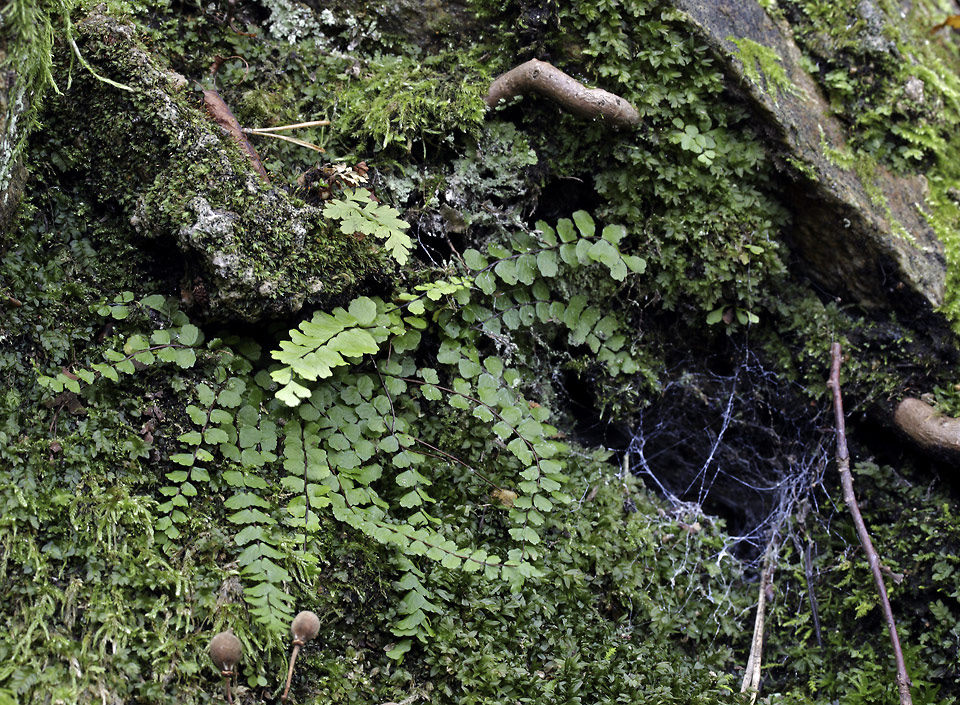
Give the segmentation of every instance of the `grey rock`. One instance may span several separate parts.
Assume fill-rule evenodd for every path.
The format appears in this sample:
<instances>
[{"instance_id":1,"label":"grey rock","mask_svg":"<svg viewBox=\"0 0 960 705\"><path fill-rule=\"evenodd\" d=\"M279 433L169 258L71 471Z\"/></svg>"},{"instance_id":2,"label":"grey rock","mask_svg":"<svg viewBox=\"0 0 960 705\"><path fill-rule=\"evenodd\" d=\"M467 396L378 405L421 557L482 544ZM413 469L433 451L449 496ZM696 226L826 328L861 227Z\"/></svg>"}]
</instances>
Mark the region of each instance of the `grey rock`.
<instances>
[{"instance_id":1,"label":"grey rock","mask_svg":"<svg viewBox=\"0 0 960 705\"><path fill-rule=\"evenodd\" d=\"M147 238L179 248L185 281L201 280L207 295L192 314L210 319L239 319L251 321L293 314L308 302L323 304L325 297L343 293L363 277L381 270L380 254L324 221L321 210L300 203L256 174L234 140L201 110L196 96L184 90L186 80L174 73L140 44L131 26L115 18L94 14L76 26L84 54L99 73L132 87L133 93L121 93L83 71L76 72L73 90L56 103L65 123L84 123L87 137L70 167L80 173L89 173L97 191L89 195L95 200L112 201L121 193L132 239Z\"/></svg>"},{"instance_id":2,"label":"grey rock","mask_svg":"<svg viewBox=\"0 0 960 705\"><path fill-rule=\"evenodd\" d=\"M868 309L881 308L916 311L917 305L929 310L943 304L946 272L943 247L923 216L927 188L923 177L901 178L877 166L873 175L874 183L865 185L852 169L841 167L829 156L846 150L846 135L812 77L802 68L801 53L788 28L773 20L755 0L677 0L675 4L689 15L690 23L722 62L733 83L741 87L752 106L768 146L793 181L784 194L793 213L792 247L807 275L820 286L847 301L852 301ZM750 39L775 51L796 92L771 91L747 79L731 38ZM866 0L857 7L868 27L883 20L875 6Z\"/></svg>"}]
</instances>

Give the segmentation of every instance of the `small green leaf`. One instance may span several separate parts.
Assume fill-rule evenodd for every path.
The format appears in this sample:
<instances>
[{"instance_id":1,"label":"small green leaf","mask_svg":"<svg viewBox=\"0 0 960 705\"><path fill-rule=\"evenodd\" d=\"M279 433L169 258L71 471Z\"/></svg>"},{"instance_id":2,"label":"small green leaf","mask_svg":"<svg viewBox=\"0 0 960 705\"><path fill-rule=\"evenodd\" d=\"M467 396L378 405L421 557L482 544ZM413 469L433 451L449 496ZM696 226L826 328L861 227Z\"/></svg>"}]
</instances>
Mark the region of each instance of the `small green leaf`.
<instances>
[{"instance_id":1,"label":"small green leaf","mask_svg":"<svg viewBox=\"0 0 960 705\"><path fill-rule=\"evenodd\" d=\"M556 276L558 269L557 257L555 251L551 250L542 250L537 256L537 266L541 275L548 278Z\"/></svg>"},{"instance_id":2,"label":"small green leaf","mask_svg":"<svg viewBox=\"0 0 960 705\"><path fill-rule=\"evenodd\" d=\"M622 255L623 261L630 270L635 273L644 273L646 266L646 261L640 257L632 255Z\"/></svg>"},{"instance_id":3,"label":"small green leaf","mask_svg":"<svg viewBox=\"0 0 960 705\"><path fill-rule=\"evenodd\" d=\"M142 299L140 303L145 307L161 312L165 312L166 308L166 301L164 296L157 294L153 294Z\"/></svg>"},{"instance_id":4,"label":"small green leaf","mask_svg":"<svg viewBox=\"0 0 960 705\"><path fill-rule=\"evenodd\" d=\"M488 262L487 260L478 250L470 248L464 251L463 256L464 261L469 268L473 270L482 270L487 266Z\"/></svg>"},{"instance_id":5,"label":"small green leaf","mask_svg":"<svg viewBox=\"0 0 960 705\"><path fill-rule=\"evenodd\" d=\"M562 242L567 243L571 243L577 240L578 236L574 228L572 221L566 218L562 218L557 222L556 230L559 235Z\"/></svg>"},{"instance_id":6,"label":"small green leaf","mask_svg":"<svg viewBox=\"0 0 960 705\"><path fill-rule=\"evenodd\" d=\"M327 345L340 354L347 357L361 357L365 354L374 354L379 351L379 347L370 333L365 330L353 328L342 331L329 341Z\"/></svg>"},{"instance_id":7,"label":"small green leaf","mask_svg":"<svg viewBox=\"0 0 960 705\"><path fill-rule=\"evenodd\" d=\"M375 302L367 297L360 297L353 300L349 305L349 313L357 319L357 324L361 326L369 326L375 320L377 313L377 307Z\"/></svg>"},{"instance_id":8,"label":"small green leaf","mask_svg":"<svg viewBox=\"0 0 960 705\"><path fill-rule=\"evenodd\" d=\"M196 352L191 348L181 348L175 350L175 363L181 368L191 368L196 362Z\"/></svg>"},{"instance_id":9,"label":"small green leaf","mask_svg":"<svg viewBox=\"0 0 960 705\"><path fill-rule=\"evenodd\" d=\"M171 331L164 329L156 330L151 334L151 342L155 345L163 345L171 343Z\"/></svg>"},{"instance_id":10,"label":"small green leaf","mask_svg":"<svg viewBox=\"0 0 960 705\"><path fill-rule=\"evenodd\" d=\"M589 238L594 236L595 232L595 224L592 218L588 212L582 210L578 210L572 214L573 219L576 224L578 229L583 237Z\"/></svg>"},{"instance_id":11,"label":"small green leaf","mask_svg":"<svg viewBox=\"0 0 960 705\"><path fill-rule=\"evenodd\" d=\"M197 344L200 338L200 332L198 328L191 324L182 325L178 335L178 340L182 345L191 346Z\"/></svg>"},{"instance_id":12,"label":"small green leaf","mask_svg":"<svg viewBox=\"0 0 960 705\"><path fill-rule=\"evenodd\" d=\"M412 640L408 638L398 642L390 648L385 651L386 655L391 659L400 662L405 654L409 651L412 645Z\"/></svg>"},{"instance_id":13,"label":"small green leaf","mask_svg":"<svg viewBox=\"0 0 960 705\"><path fill-rule=\"evenodd\" d=\"M724 311L724 307L720 307L712 311L707 315L706 320L707 325L713 325L720 322L722 319Z\"/></svg>"},{"instance_id":14,"label":"small green leaf","mask_svg":"<svg viewBox=\"0 0 960 705\"><path fill-rule=\"evenodd\" d=\"M199 431L191 431L181 434L178 438L179 441L190 445L200 445L202 439Z\"/></svg>"},{"instance_id":15,"label":"small green leaf","mask_svg":"<svg viewBox=\"0 0 960 705\"><path fill-rule=\"evenodd\" d=\"M621 225L606 225L604 228L600 237L614 245L618 245L626 234L626 229Z\"/></svg>"}]
</instances>

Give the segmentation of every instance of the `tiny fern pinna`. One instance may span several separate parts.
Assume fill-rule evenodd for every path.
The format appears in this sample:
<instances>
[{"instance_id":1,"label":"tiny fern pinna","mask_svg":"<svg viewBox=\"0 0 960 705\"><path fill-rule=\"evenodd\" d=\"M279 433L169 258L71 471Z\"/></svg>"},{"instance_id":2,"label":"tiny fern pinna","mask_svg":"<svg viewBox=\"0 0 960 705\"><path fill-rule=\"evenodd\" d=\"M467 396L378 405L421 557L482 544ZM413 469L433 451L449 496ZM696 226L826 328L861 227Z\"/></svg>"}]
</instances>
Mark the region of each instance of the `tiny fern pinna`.
<instances>
[{"instance_id":1,"label":"tiny fern pinna","mask_svg":"<svg viewBox=\"0 0 960 705\"><path fill-rule=\"evenodd\" d=\"M424 582L420 556L449 568L480 572L515 585L539 574L544 530L556 508L571 501L564 489L567 447L550 421L550 410L522 396L530 371L510 366L509 350L526 338L565 335L569 346L587 346L612 375L637 371L617 313L592 304L584 295L565 297L565 279L581 267L596 266L617 282L644 270L644 260L619 251L625 229L608 225L599 234L591 217L581 210L552 228L541 221L533 232L516 234L505 244L487 244L486 253L467 249L460 273L395 294L391 300L362 296L331 312L319 311L288 334L266 365L253 344L231 348L218 339L203 345L200 333L172 303L153 296L141 302L166 317L149 341L135 333L121 351L105 351L106 362L91 364L90 369L41 380L54 391L80 390L77 378L92 384L99 375L115 381L119 374L164 362L191 368L199 355L204 372L194 384L184 411L192 426L178 435L179 452L169 454L160 528L167 541L176 542L190 502L204 483L231 493L223 505L230 523L236 526L237 559L250 612L264 625L279 632L289 620L294 605L284 585L317 569L316 544L325 514L392 548L401 577L394 586L403 593L391 630L401 638L389 654L399 659L416 639L431 637L431 616L443 609ZM469 492L460 502L496 501L505 515L503 537L495 545L461 545L451 538L450 484ZM117 317L106 303L97 311ZM458 440L451 443L450 428L456 427Z\"/></svg>"}]
</instances>

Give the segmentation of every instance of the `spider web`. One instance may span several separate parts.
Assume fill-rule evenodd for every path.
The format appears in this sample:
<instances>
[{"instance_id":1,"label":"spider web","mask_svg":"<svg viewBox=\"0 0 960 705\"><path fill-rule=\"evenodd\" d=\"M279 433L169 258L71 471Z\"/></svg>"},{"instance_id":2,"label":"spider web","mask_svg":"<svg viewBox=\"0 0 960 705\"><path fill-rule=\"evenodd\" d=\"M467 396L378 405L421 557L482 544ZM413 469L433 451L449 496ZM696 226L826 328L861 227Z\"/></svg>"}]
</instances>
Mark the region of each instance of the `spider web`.
<instances>
[{"instance_id":1,"label":"spider web","mask_svg":"<svg viewBox=\"0 0 960 705\"><path fill-rule=\"evenodd\" d=\"M832 450L833 434L827 414L830 405L811 402L812 395L806 389L765 368L755 354L745 344L733 355L740 360L726 373L704 370L682 373L663 387L659 401L641 412L630 430L624 466L662 496L676 516L709 517L714 514L726 518L729 538L725 550L749 560L758 558L768 543L791 519L803 502L816 511L818 493Z\"/></svg>"}]
</instances>

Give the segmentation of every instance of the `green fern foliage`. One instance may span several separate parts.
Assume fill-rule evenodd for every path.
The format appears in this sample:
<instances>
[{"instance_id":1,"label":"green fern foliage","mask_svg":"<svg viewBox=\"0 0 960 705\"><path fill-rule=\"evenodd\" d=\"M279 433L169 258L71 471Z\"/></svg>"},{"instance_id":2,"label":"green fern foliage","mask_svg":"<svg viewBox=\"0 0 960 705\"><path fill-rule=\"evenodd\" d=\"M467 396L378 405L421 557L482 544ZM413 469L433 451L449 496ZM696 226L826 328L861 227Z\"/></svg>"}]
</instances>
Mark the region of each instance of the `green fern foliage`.
<instances>
[{"instance_id":1,"label":"green fern foliage","mask_svg":"<svg viewBox=\"0 0 960 705\"><path fill-rule=\"evenodd\" d=\"M318 544L324 523L332 517L392 551L401 576L396 586L403 594L389 627L399 639L389 654L399 660L414 641L431 639L443 600L424 585L421 561L509 582L514 589L542 572L544 533L552 514L572 500L565 490L568 448L551 422L550 410L528 397L530 370L511 366L510 349L562 331L569 346L587 346L611 374L633 373L637 366L626 347L622 321L581 294L565 299L565 281L581 269L594 267L616 284L644 271L645 262L618 249L627 231L615 225L598 228L589 214L581 211L551 227L541 221L533 231L517 233L509 243L463 253L464 270L395 294L391 300L362 295L329 312L319 311L292 331L265 360L251 342L234 349L218 338L207 340L172 301L155 295L136 301L126 292L90 308L108 321L161 320L151 334L132 332L118 349L106 348L103 361L40 379L52 393L83 393L83 387L171 363L196 377L181 393L184 417L165 455L157 535L173 549L189 527L190 503L198 494L221 493L226 526L232 527L235 559L248 612L271 633L282 634L295 608L288 585L316 572ZM462 503L495 507L497 529L491 544L457 540L456 512L448 499L451 484L459 488ZM357 229L361 218L388 224L378 207L341 210L346 228Z\"/></svg>"},{"instance_id":2,"label":"green fern foliage","mask_svg":"<svg viewBox=\"0 0 960 705\"><path fill-rule=\"evenodd\" d=\"M392 207L378 203L372 199L370 192L365 189L345 189L345 199L333 199L324 206L324 217L340 221L340 230L347 235L355 234L370 235L384 241L384 246L395 260L402 265L407 262L412 245L412 241L405 231L409 228L409 224L400 219L398 211Z\"/></svg>"}]
</instances>

